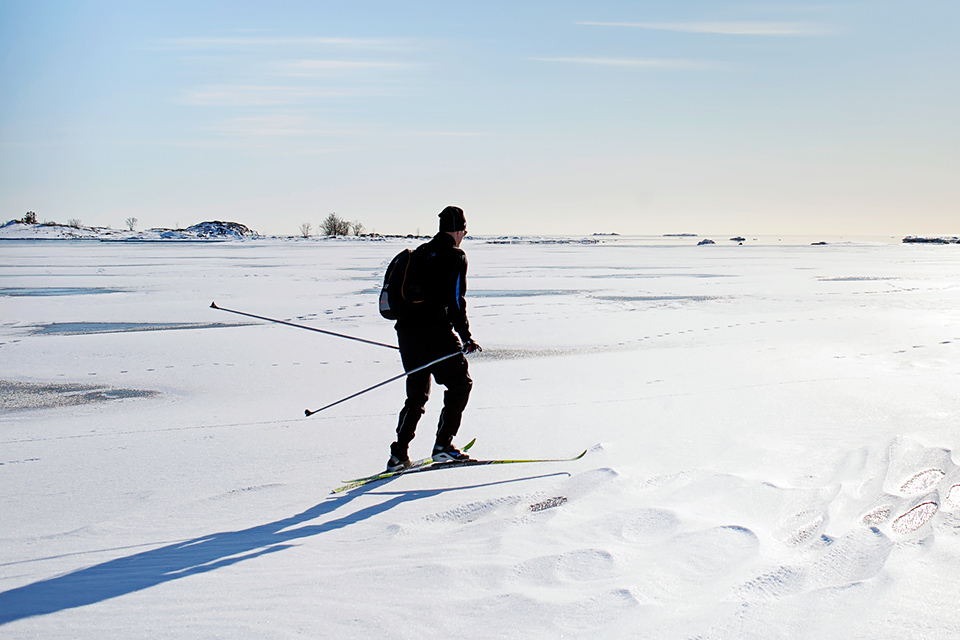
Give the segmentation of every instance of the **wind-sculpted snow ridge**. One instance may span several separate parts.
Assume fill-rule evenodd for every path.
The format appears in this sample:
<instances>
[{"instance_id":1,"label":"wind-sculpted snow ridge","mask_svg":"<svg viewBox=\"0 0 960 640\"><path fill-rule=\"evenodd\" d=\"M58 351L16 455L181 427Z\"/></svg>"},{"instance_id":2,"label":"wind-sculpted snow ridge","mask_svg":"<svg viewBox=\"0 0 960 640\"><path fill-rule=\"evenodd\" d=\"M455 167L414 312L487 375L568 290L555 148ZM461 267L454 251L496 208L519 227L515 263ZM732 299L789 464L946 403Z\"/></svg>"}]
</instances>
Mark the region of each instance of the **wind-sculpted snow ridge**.
<instances>
[{"instance_id":1,"label":"wind-sculpted snow ridge","mask_svg":"<svg viewBox=\"0 0 960 640\"><path fill-rule=\"evenodd\" d=\"M823 486L790 489L739 482L739 497L780 513L770 531L781 547L770 546L766 555L784 560L778 566L764 568L762 562L723 598L738 605L715 620L701 637L732 638L795 637L854 637L837 633L836 625L847 619L849 610L866 610L895 577L927 564L945 562L924 557L933 552L935 539L943 535L950 544L959 526L952 512L960 507L955 499L960 491L960 475L949 450L927 447L905 438L897 438L883 451L862 450L851 452L825 479L833 481ZM802 620L798 611L817 611L817 615ZM869 620L863 620L864 629L870 629Z\"/></svg>"},{"instance_id":2,"label":"wind-sculpted snow ridge","mask_svg":"<svg viewBox=\"0 0 960 640\"><path fill-rule=\"evenodd\" d=\"M404 547L414 546L410 536L426 535L438 545L469 548L473 543L498 552L471 554L469 562L454 570L427 562L423 568L438 586L419 587L417 597L428 600L441 590L456 589L476 594L461 603L457 624L484 629L484 637L560 637L570 633L596 637L645 637L644 633L662 633L671 611L694 611L705 598L713 598L735 585L729 574L739 575L760 557L760 538L745 526L695 523L673 509L631 505L646 501L651 491L647 484L638 485L611 469L602 467L541 483L541 490L531 495L513 495L470 504L405 525ZM517 619L525 620L522 632L514 626ZM448 632L441 616L439 633Z\"/></svg>"},{"instance_id":3,"label":"wind-sculpted snow ridge","mask_svg":"<svg viewBox=\"0 0 960 640\"><path fill-rule=\"evenodd\" d=\"M710 638L723 639L786 637L860 637L871 626L866 618L858 633L837 634L837 625L850 624L850 610L867 611L892 581L937 549L932 540L942 535L951 543L959 526L951 512L960 509L960 475L950 452L897 437L887 447L853 450L819 473L788 486L753 477L698 470L649 479L600 467L573 475L543 478L535 494L513 494L464 504L400 526L407 549L416 546L409 536L423 536L436 545L483 549L497 552L469 554L470 560L454 570L427 562L422 570L442 586L428 587L416 580L419 595L429 599L434 590L455 589L475 595L463 600L458 624L482 625L488 637L555 637L582 634L598 637ZM527 622L522 634L509 626L520 617Z\"/></svg>"}]
</instances>

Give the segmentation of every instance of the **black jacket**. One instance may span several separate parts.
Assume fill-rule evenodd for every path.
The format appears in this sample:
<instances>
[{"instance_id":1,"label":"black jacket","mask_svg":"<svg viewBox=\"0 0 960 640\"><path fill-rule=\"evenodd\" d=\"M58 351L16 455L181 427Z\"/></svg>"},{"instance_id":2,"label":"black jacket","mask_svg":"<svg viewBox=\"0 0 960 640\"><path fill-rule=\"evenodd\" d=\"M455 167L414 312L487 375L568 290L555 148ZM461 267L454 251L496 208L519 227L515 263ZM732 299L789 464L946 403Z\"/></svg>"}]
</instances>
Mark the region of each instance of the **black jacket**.
<instances>
[{"instance_id":1,"label":"black jacket","mask_svg":"<svg viewBox=\"0 0 960 640\"><path fill-rule=\"evenodd\" d=\"M463 250L457 247L452 236L445 232L440 232L428 242L416 249L411 259L416 271L416 279L421 283L424 301L414 306L411 312L397 323L397 329L448 330L452 327L465 343L471 339L465 301L466 285L467 259Z\"/></svg>"}]
</instances>

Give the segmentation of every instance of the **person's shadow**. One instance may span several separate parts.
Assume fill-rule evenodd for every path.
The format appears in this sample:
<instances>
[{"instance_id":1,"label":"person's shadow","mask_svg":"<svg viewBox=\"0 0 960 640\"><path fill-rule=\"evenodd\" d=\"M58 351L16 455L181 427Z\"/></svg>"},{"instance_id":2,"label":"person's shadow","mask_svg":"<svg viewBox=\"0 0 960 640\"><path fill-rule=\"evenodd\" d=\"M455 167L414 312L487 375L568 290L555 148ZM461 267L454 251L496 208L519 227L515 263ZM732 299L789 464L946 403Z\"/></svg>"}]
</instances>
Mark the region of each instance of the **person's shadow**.
<instances>
[{"instance_id":1,"label":"person's shadow","mask_svg":"<svg viewBox=\"0 0 960 640\"><path fill-rule=\"evenodd\" d=\"M321 523L297 526L336 511L371 489L364 487L335 498L330 498L294 516L243 530L216 533L106 562L0 593L0 626L24 618L52 613L103 601L192 575L208 572L291 547L290 542L346 527L387 511L404 502L430 497L446 491L461 490L547 476L534 476L525 478L444 489L390 493L387 500Z\"/></svg>"}]
</instances>

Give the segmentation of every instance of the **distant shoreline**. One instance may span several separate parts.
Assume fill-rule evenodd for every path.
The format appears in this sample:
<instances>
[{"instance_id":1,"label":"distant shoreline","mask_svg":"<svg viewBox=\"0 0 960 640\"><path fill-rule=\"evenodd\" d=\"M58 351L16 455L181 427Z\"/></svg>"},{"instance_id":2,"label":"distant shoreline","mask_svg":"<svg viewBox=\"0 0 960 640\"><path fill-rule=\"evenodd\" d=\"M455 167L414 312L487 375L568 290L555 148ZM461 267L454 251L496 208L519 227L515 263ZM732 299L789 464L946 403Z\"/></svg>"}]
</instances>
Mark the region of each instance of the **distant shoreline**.
<instances>
[{"instance_id":1,"label":"distant shoreline","mask_svg":"<svg viewBox=\"0 0 960 640\"><path fill-rule=\"evenodd\" d=\"M13 220L0 227L0 242L83 242L163 244L243 242L259 241L302 242L339 242L425 241L431 237L414 234L386 234L370 233L341 236L262 235L237 222L207 221L182 229L166 229L158 228L141 231L119 230L102 227L75 226L50 223L31 224ZM689 233L623 235L616 233L595 233L588 235L542 235L510 234L468 236L466 240L494 245L547 244L598 244L659 246L744 247L761 245L798 246L810 245L821 246L840 244L915 244L938 245L960 244L959 236L861 236L821 234L781 235L738 235L729 237L725 234L708 235Z\"/></svg>"}]
</instances>

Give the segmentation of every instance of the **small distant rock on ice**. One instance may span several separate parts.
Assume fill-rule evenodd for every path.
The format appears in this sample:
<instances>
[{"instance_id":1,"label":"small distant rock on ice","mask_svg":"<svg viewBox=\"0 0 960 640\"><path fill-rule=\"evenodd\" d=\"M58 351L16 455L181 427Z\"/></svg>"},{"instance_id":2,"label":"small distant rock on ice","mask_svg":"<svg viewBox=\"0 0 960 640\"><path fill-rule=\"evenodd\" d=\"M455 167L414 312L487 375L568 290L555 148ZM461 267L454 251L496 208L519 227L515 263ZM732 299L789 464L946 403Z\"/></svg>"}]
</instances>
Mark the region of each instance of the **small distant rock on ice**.
<instances>
[{"instance_id":1,"label":"small distant rock on ice","mask_svg":"<svg viewBox=\"0 0 960 640\"><path fill-rule=\"evenodd\" d=\"M712 245L716 243L712 240L708 239L704 239L699 242L698 241L698 246L707 245Z\"/></svg>"}]
</instances>

